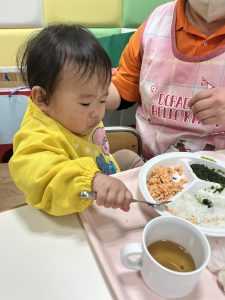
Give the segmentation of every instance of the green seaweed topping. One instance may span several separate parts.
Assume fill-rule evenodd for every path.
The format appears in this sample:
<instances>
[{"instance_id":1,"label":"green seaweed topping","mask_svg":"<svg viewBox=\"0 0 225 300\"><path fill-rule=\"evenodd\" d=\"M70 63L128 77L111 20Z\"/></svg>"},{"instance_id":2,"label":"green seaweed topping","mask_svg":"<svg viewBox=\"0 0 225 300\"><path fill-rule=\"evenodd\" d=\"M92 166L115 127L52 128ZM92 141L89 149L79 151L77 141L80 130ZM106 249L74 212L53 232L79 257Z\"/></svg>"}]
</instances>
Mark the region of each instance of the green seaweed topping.
<instances>
[{"instance_id":1,"label":"green seaweed topping","mask_svg":"<svg viewBox=\"0 0 225 300\"><path fill-rule=\"evenodd\" d=\"M222 187L225 187L225 177L218 173L219 172L214 169L211 169L206 166L202 164L190 164L190 166L192 169L195 175L199 178L203 180L217 183L221 184Z\"/></svg>"},{"instance_id":2,"label":"green seaweed topping","mask_svg":"<svg viewBox=\"0 0 225 300\"><path fill-rule=\"evenodd\" d=\"M220 185L220 187L217 187L213 186L210 188L213 192L214 193L219 192L217 193L221 193L225 188L225 184L224 186L222 185Z\"/></svg>"},{"instance_id":3,"label":"green seaweed topping","mask_svg":"<svg viewBox=\"0 0 225 300\"><path fill-rule=\"evenodd\" d=\"M203 198L198 195L194 195L196 199L200 204L208 206L208 208L214 207L213 206L212 200L211 202L209 199Z\"/></svg>"},{"instance_id":4,"label":"green seaweed topping","mask_svg":"<svg viewBox=\"0 0 225 300\"><path fill-rule=\"evenodd\" d=\"M213 207L213 203L209 200L207 199L203 199L202 202L203 205L207 205L209 207L207 208Z\"/></svg>"}]
</instances>

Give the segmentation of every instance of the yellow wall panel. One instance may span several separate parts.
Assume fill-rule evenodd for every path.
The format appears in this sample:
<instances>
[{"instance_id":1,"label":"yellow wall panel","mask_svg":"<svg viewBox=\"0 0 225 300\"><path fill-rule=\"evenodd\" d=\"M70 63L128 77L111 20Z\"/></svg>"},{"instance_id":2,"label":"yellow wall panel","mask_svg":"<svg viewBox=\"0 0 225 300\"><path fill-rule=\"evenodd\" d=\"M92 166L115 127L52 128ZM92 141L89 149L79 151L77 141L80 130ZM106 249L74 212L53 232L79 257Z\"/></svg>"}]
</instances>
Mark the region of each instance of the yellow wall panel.
<instances>
[{"instance_id":1,"label":"yellow wall panel","mask_svg":"<svg viewBox=\"0 0 225 300\"><path fill-rule=\"evenodd\" d=\"M122 0L63 0L43 0L45 21L45 24L57 23L62 22L73 22L81 24L87 27L121 27L122 17Z\"/></svg>"},{"instance_id":2,"label":"yellow wall panel","mask_svg":"<svg viewBox=\"0 0 225 300\"><path fill-rule=\"evenodd\" d=\"M1 46L0 57L0 66L2 67L7 66L16 66L16 55L21 44L33 33L39 30L41 30L36 28L34 29L0 29L0 42Z\"/></svg>"}]
</instances>

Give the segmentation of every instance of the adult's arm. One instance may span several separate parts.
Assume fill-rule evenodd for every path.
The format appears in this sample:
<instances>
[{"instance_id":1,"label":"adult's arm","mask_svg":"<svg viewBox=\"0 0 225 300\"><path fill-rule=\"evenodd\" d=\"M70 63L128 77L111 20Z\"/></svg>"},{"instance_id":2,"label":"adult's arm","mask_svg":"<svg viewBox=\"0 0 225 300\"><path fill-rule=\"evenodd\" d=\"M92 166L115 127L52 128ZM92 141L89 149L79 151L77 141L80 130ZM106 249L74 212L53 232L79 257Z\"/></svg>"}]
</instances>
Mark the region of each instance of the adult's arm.
<instances>
[{"instance_id":1,"label":"adult's arm","mask_svg":"<svg viewBox=\"0 0 225 300\"><path fill-rule=\"evenodd\" d=\"M122 54L120 59L118 68L112 78L112 82L110 86L108 100L107 98L106 109L116 109L120 106L121 102L126 102L125 101L133 103L140 101L139 84L142 57L141 52L141 39L145 24L142 24L137 30L131 37ZM124 109L125 108L131 105L124 105Z\"/></svg>"},{"instance_id":2,"label":"adult's arm","mask_svg":"<svg viewBox=\"0 0 225 300\"><path fill-rule=\"evenodd\" d=\"M109 110L113 110L117 109L120 105L121 101L121 97L117 88L112 81L109 88L109 94L106 101L106 109Z\"/></svg>"}]
</instances>

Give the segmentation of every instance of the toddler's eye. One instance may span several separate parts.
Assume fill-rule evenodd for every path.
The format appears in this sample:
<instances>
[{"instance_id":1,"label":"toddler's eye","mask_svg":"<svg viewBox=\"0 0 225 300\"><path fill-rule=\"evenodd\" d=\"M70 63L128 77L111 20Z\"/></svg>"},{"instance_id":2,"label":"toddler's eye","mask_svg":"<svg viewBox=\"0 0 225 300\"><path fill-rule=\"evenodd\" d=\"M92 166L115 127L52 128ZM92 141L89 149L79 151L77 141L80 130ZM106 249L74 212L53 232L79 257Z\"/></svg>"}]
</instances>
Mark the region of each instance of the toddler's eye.
<instances>
[{"instance_id":1,"label":"toddler's eye","mask_svg":"<svg viewBox=\"0 0 225 300\"><path fill-rule=\"evenodd\" d=\"M90 106L90 103L80 103L81 106L85 106L86 107Z\"/></svg>"},{"instance_id":2,"label":"toddler's eye","mask_svg":"<svg viewBox=\"0 0 225 300\"><path fill-rule=\"evenodd\" d=\"M107 101L105 100L100 100L100 103L105 103Z\"/></svg>"}]
</instances>

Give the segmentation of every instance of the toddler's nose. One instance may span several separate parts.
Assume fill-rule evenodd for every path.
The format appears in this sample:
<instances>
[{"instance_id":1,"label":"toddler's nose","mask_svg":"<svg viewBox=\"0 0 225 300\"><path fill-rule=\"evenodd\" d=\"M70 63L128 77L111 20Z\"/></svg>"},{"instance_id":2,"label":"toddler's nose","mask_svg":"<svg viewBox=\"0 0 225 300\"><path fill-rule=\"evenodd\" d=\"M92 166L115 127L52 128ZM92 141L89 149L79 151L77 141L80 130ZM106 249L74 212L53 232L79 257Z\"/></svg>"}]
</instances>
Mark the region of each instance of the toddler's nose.
<instances>
[{"instance_id":1,"label":"toddler's nose","mask_svg":"<svg viewBox=\"0 0 225 300\"><path fill-rule=\"evenodd\" d=\"M100 107L97 105L95 105L92 109L90 113L91 117L96 118L98 117L101 111Z\"/></svg>"}]
</instances>

